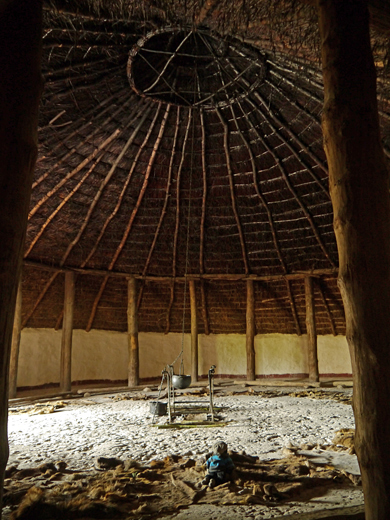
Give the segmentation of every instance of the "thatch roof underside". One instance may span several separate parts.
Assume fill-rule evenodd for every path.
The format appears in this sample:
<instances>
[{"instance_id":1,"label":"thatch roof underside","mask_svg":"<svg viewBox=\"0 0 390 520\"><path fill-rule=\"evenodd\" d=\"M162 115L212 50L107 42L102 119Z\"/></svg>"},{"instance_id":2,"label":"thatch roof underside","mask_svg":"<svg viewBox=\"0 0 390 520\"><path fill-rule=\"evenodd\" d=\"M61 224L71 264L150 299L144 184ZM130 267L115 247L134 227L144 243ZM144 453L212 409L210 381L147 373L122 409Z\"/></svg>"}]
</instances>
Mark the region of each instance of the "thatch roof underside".
<instances>
[{"instance_id":1,"label":"thatch roof underside","mask_svg":"<svg viewBox=\"0 0 390 520\"><path fill-rule=\"evenodd\" d=\"M332 226L332 209L328 188L328 174L321 133L322 78L314 43L318 40L311 21L312 8L305 6L308 17L281 22L275 13L266 24L260 1L257 17L248 24L237 15L227 16L235 4L224 1L224 8L176 10L161 2L158 9L140 2L124 17L125 3L117 2L109 14L104 4L80 2L77 10L44 7L43 72L45 82L39 128L40 148L33 187L27 236L23 282L23 326L61 327L65 269L77 270L75 328L127 330L127 275L139 277L139 326L141 331L182 331L184 305L186 332L191 328L187 279L196 278L200 333L245 332L246 278L255 278L256 332L305 333L304 274L314 274L318 334L345 333L341 298L337 288L337 249ZM387 82L384 62L381 57L380 109L385 148L388 137ZM376 50L384 57L384 42L378 39Z\"/></svg>"}]
</instances>

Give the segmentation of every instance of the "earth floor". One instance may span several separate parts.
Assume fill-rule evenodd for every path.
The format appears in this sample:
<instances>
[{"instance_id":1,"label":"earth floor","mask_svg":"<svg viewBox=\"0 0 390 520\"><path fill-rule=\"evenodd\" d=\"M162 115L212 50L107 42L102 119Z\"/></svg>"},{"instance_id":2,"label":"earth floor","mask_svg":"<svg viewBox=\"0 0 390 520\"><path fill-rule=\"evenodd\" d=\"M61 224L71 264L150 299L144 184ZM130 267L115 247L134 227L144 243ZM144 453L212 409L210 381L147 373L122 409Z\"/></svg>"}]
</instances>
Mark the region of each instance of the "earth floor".
<instances>
[{"instance_id":1,"label":"earth floor","mask_svg":"<svg viewBox=\"0 0 390 520\"><path fill-rule=\"evenodd\" d=\"M362 518L363 498L359 475L359 467L351 446L334 442L337 431L354 429L354 421L351 403L352 390L341 383L324 387L250 385L246 382L216 381L214 400L217 421L211 424L207 408L210 399L205 385L201 384L176 392L176 409L183 409L170 425L167 415L153 416L151 404L158 396L157 386L121 391L113 389L87 389L71 396L48 396L35 399L30 396L10 402L9 431L10 453L5 497L10 497L4 516L15 513L23 499L22 491L34 487L53 495L56 486L74 486L75 475L83 475L84 481L96 483L102 473L98 461L111 460L122 472L118 479L122 482L131 473L138 502L143 497L154 496L155 506L138 503L122 518L174 518L178 520L240 519L297 518L327 518L327 514L342 510L349 513L349 519ZM239 476L232 487L213 490L197 489L203 474L202 464L217 440L224 440L236 458ZM267 482L273 482L273 493L266 494ZM160 402L168 401L164 389L160 395ZM22 478L21 470L34 470ZM142 484L145 489L136 493L136 486ZM126 494L121 487L121 499L124 503ZM155 468L154 481L148 472ZM116 474L110 473L110 486ZM114 468L104 468L112 472Z\"/></svg>"}]
</instances>

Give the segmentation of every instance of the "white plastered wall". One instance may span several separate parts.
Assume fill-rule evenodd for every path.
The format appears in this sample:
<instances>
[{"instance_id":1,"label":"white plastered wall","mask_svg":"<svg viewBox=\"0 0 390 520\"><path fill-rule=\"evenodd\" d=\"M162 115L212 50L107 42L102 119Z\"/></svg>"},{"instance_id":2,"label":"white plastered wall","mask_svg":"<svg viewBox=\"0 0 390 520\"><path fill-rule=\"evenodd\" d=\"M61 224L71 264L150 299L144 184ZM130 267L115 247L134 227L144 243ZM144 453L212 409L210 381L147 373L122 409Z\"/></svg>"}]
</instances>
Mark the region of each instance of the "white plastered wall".
<instances>
[{"instance_id":1,"label":"white plastered wall","mask_svg":"<svg viewBox=\"0 0 390 520\"><path fill-rule=\"evenodd\" d=\"M325 336L318 336L318 358L320 370L320 373L332 375L333 374L352 374L352 368L348 345L345 336L337 336L327 335Z\"/></svg>"},{"instance_id":2,"label":"white plastered wall","mask_svg":"<svg viewBox=\"0 0 390 520\"><path fill-rule=\"evenodd\" d=\"M75 330L73 334L72 365L72 381L126 381L128 353L126 333L93 330L88 333L81 330ZM61 332L50 329L23 329L21 339L18 373L18 387L30 387L59 382L60 366ZM256 336L255 341L256 363L256 374L260 377L300 377L307 372L307 339L305 335L300 337L293 335L269 334ZM206 375L211 365L216 365L216 375L245 378L246 368L245 335L233 334L199 335L199 375ZM182 335L173 333L168 335L153 333L139 333L140 357L140 379L159 378L165 365L173 363L182 350ZM351 364L346 339L342 336L318 336L318 353L320 374L331 375L345 375L351 373ZM190 360L190 336L185 334L183 344L184 373L191 373ZM179 360L175 365L175 372L179 373Z\"/></svg>"},{"instance_id":3,"label":"white plastered wall","mask_svg":"<svg viewBox=\"0 0 390 520\"><path fill-rule=\"evenodd\" d=\"M267 376L280 376L284 375L289 376L296 374L301 376L308 372L307 355L307 336L286 335L282 334L268 334L264 335L257 335L255 338L255 348L256 374Z\"/></svg>"}]
</instances>

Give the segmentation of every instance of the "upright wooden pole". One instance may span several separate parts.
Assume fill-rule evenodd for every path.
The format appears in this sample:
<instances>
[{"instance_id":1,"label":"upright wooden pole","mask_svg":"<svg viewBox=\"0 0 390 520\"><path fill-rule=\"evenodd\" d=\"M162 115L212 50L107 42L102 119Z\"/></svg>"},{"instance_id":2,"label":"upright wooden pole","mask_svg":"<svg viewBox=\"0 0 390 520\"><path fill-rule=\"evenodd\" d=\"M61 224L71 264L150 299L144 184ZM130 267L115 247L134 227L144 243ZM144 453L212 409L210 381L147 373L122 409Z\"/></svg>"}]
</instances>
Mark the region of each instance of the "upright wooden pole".
<instances>
[{"instance_id":1,"label":"upright wooden pole","mask_svg":"<svg viewBox=\"0 0 390 520\"><path fill-rule=\"evenodd\" d=\"M246 319L246 343L247 365L247 381L254 381L256 377L255 370L255 351L254 347L255 329L254 290L254 285L253 280L247 280L247 296Z\"/></svg>"},{"instance_id":2,"label":"upright wooden pole","mask_svg":"<svg viewBox=\"0 0 390 520\"><path fill-rule=\"evenodd\" d=\"M136 280L133 276L128 279L128 309L127 313L128 319L128 347L129 351L128 374L128 386L131 387L139 385L139 355L138 332L137 294L137 285Z\"/></svg>"},{"instance_id":3,"label":"upright wooden pole","mask_svg":"<svg viewBox=\"0 0 390 520\"><path fill-rule=\"evenodd\" d=\"M60 391L67 392L71 391L71 372L73 325L74 304L75 282L75 277L74 273L69 271L65 273L64 313L63 318L62 331L61 354L60 383Z\"/></svg>"},{"instance_id":4,"label":"upright wooden pole","mask_svg":"<svg viewBox=\"0 0 390 520\"><path fill-rule=\"evenodd\" d=\"M390 516L390 415L389 411L390 391L390 213L389 174L381 142L377 105L376 76L370 41L369 14L366 0L347 2L340 0L320 0L319 11L324 87L323 127L325 148L329 169L329 183L334 212L334 225L339 255L339 285L344 303L346 319L346 334L350 350L354 381L353 406L356 427L355 446L361 470L364 495L366 520L388 520Z\"/></svg>"},{"instance_id":5,"label":"upright wooden pole","mask_svg":"<svg viewBox=\"0 0 390 520\"><path fill-rule=\"evenodd\" d=\"M42 22L42 0L9 0L0 2L0 184L0 242L1 246L0 263L0 448L0 505L2 500L4 473L8 458L7 423L8 401L9 361L18 281L20 277L32 181L37 152L38 107L42 89L41 66Z\"/></svg>"},{"instance_id":6,"label":"upright wooden pole","mask_svg":"<svg viewBox=\"0 0 390 520\"><path fill-rule=\"evenodd\" d=\"M314 298L313 281L313 277L305 277L305 289L306 311L306 325L308 341L308 358L309 380L318 382L319 380L318 358L317 347L317 338L315 318L315 309Z\"/></svg>"},{"instance_id":7,"label":"upright wooden pole","mask_svg":"<svg viewBox=\"0 0 390 520\"><path fill-rule=\"evenodd\" d=\"M191 316L191 379L192 383L198 382L198 331L197 314L197 310L196 289L194 280L190 280L189 283L190 294Z\"/></svg>"},{"instance_id":8,"label":"upright wooden pole","mask_svg":"<svg viewBox=\"0 0 390 520\"><path fill-rule=\"evenodd\" d=\"M19 280L16 303L12 337L9 378L10 376L9 387L9 398L15 398L17 394L17 381L18 365L19 357L20 341L22 325L22 296L21 277Z\"/></svg>"}]
</instances>

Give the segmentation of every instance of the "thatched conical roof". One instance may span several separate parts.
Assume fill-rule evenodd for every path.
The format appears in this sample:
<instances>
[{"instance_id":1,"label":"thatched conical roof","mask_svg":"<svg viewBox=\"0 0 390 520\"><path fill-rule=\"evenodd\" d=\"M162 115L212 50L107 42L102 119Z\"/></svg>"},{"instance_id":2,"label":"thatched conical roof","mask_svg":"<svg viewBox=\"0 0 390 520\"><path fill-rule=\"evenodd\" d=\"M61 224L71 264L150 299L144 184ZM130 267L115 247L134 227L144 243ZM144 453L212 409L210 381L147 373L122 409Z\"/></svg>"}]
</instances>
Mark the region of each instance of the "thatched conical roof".
<instances>
[{"instance_id":1,"label":"thatched conical roof","mask_svg":"<svg viewBox=\"0 0 390 520\"><path fill-rule=\"evenodd\" d=\"M250 14L227 0L222 5L211 2L179 8L173 2L125 4L61 2L45 7L43 66L44 83L39 132L40 147L32 193L26 245L23 284L24 326L60 327L62 318L64 269L77 271L75 328L126 330L127 275L140 279L139 310L140 330L165 332L182 330L183 305L187 307L185 329L189 330L188 278L196 278L201 332L245 332L246 278L256 279L255 290L257 332L305 332L304 275L316 276L315 292L318 333L344 333L344 321L341 298L337 289L337 249L332 224L332 211L321 128L322 78L316 47L317 39L311 7L303 6L303 18L280 18L267 2L258 2ZM386 145L387 114L386 77L383 73L380 103ZM383 41L378 39L378 51L383 56Z\"/></svg>"}]
</instances>

